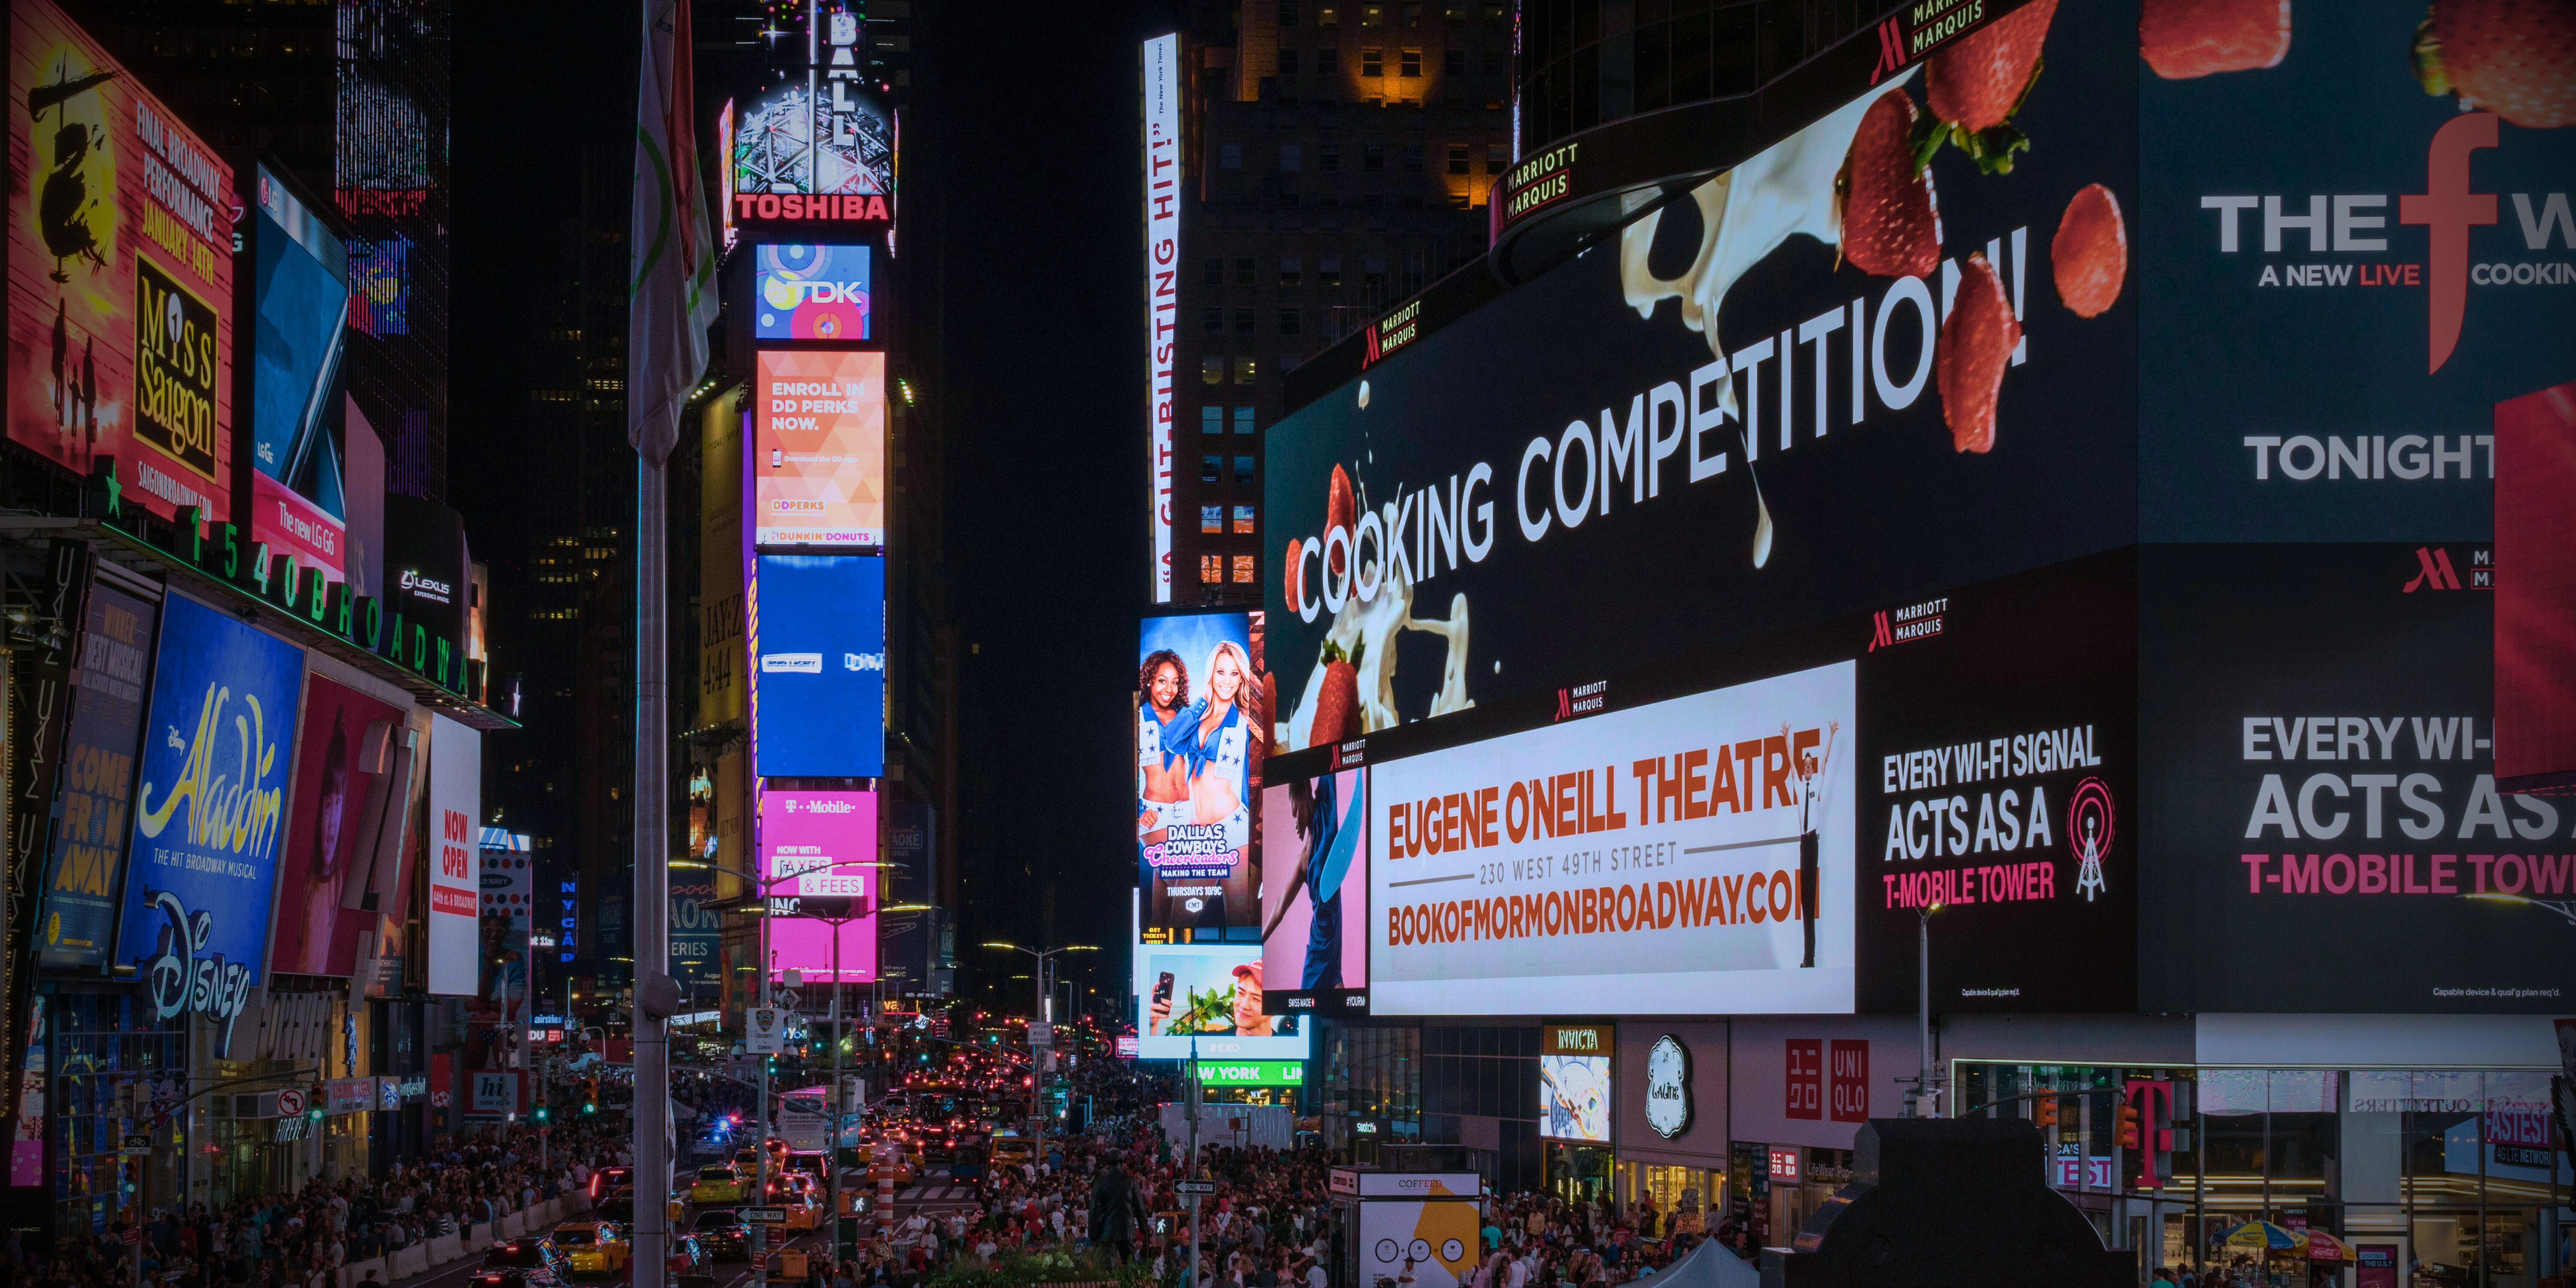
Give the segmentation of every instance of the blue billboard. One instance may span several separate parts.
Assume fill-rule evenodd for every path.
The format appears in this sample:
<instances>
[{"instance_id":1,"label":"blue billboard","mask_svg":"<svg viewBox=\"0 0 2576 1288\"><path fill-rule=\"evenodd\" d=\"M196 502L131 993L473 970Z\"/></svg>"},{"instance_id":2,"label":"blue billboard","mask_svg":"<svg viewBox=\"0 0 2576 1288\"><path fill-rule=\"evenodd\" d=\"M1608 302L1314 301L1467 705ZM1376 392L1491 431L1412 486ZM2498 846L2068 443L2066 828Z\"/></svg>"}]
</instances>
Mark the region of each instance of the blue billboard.
<instances>
[{"instance_id":1,"label":"blue billboard","mask_svg":"<svg viewBox=\"0 0 2576 1288\"><path fill-rule=\"evenodd\" d=\"M755 247L754 334L757 339L870 340L871 288L870 248L865 245L763 245Z\"/></svg>"},{"instance_id":2,"label":"blue billboard","mask_svg":"<svg viewBox=\"0 0 2576 1288\"><path fill-rule=\"evenodd\" d=\"M338 377L344 354L352 295L347 275L348 253L339 238L264 164L256 168L256 204L249 221L256 269L255 332L249 403L251 411L251 538L345 579L348 560Z\"/></svg>"},{"instance_id":3,"label":"blue billboard","mask_svg":"<svg viewBox=\"0 0 2576 1288\"><path fill-rule=\"evenodd\" d=\"M229 1025L261 979L304 667L303 650L204 604L173 594L165 602L135 794L130 860L118 941L118 963L136 969L158 1019L196 1010Z\"/></svg>"},{"instance_id":4,"label":"blue billboard","mask_svg":"<svg viewBox=\"0 0 2576 1288\"><path fill-rule=\"evenodd\" d=\"M879 777L883 772L885 630L884 625L884 560L878 556L762 555L756 563L752 613L754 772L763 777Z\"/></svg>"}]
</instances>

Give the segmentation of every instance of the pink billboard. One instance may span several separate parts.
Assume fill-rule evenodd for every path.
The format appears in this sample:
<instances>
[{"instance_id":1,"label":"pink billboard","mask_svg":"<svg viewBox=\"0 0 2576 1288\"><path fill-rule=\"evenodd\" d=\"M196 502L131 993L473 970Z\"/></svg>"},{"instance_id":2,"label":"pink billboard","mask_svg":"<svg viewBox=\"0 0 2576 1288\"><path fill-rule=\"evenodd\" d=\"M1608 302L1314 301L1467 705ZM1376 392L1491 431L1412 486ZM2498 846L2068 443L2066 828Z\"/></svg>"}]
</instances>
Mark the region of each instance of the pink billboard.
<instances>
[{"instance_id":1,"label":"pink billboard","mask_svg":"<svg viewBox=\"0 0 2576 1288\"><path fill-rule=\"evenodd\" d=\"M876 898L878 804L872 791L772 790L760 792L758 860L772 915L768 919L769 969L773 975L794 968L810 981L868 983L877 978ZM810 906L864 913L838 922L800 913Z\"/></svg>"}]
</instances>

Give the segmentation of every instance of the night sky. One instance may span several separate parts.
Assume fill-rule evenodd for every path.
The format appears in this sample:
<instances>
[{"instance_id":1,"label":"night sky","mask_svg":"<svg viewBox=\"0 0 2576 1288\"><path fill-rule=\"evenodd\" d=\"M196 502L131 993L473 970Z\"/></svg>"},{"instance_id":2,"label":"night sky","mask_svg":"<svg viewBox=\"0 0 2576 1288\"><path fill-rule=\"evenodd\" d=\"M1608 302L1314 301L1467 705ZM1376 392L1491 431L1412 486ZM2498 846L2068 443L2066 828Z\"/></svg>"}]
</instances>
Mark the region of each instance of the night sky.
<instances>
[{"instance_id":1,"label":"night sky","mask_svg":"<svg viewBox=\"0 0 2576 1288\"><path fill-rule=\"evenodd\" d=\"M1037 5L979 0L916 0L913 102L905 113L906 219L937 218L945 228L945 386L923 391L946 407L949 595L961 640L960 819L954 819L965 883L957 938L960 992L1026 1004L1025 957L975 947L985 939L1120 946L1127 934L1132 862L1125 741L1135 627L1147 584L1140 212L1137 205L1137 52L1148 4ZM630 172L639 19L631 7L458 0L454 57L453 503L466 514L477 556L495 558L501 610L510 611L508 566L543 523L532 516L549 483L508 468L528 405L529 284L556 270L556 223L578 213L582 154ZM698 0L699 100L707 108L735 89L716 41L732 39L745 6ZM1067 957L1074 977L1124 991L1127 955L1111 951Z\"/></svg>"}]
</instances>

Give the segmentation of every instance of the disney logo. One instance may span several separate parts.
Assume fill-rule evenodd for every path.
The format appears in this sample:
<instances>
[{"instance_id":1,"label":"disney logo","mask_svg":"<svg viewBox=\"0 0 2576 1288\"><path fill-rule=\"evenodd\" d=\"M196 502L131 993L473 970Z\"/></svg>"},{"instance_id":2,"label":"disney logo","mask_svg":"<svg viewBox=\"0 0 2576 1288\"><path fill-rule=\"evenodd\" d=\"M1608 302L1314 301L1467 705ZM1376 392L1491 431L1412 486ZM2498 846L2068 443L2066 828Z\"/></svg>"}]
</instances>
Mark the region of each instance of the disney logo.
<instances>
[{"instance_id":1,"label":"disney logo","mask_svg":"<svg viewBox=\"0 0 2576 1288\"><path fill-rule=\"evenodd\" d=\"M190 914L173 891L150 891L146 903L165 917L155 954L141 963L146 989L158 1019L165 1020L190 1010L223 1021L222 1047L228 1048L233 1022L244 1009L253 983L254 967L228 962L220 953L199 961L196 953L211 937L213 915L205 909Z\"/></svg>"}]
</instances>

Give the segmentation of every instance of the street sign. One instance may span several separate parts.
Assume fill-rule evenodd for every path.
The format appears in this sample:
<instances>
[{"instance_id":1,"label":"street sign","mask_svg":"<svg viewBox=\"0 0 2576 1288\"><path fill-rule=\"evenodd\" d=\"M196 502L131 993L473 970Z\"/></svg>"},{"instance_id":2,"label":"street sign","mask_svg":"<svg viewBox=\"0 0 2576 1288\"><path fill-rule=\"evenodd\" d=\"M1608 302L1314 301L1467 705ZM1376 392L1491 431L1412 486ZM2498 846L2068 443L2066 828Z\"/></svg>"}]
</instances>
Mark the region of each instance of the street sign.
<instances>
[{"instance_id":1,"label":"street sign","mask_svg":"<svg viewBox=\"0 0 2576 1288\"><path fill-rule=\"evenodd\" d=\"M288 1089L277 1092L278 1115L282 1117L292 1117L299 1116L304 1112L305 1094L301 1089Z\"/></svg>"},{"instance_id":2,"label":"street sign","mask_svg":"<svg viewBox=\"0 0 2576 1288\"><path fill-rule=\"evenodd\" d=\"M750 1008L747 1013L745 1051L751 1054L775 1054L782 1051L785 1026L785 1013L777 1008Z\"/></svg>"},{"instance_id":3,"label":"street sign","mask_svg":"<svg viewBox=\"0 0 2576 1288\"><path fill-rule=\"evenodd\" d=\"M744 1222L750 1224L784 1224L788 1217L784 1209L772 1207L747 1207L739 1210L739 1214Z\"/></svg>"},{"instance_id":4,"label":"street sign","mask_svg":"<svg viewBox=\"0 0 2576 1288\"><path fill-rule=\"evenodd\" d=\"M1175 1188L1178 1193L1186 1195L1213 1195L1216 1191L1216 1185L1213 1181L1201 1180L1182 1180L1175 1183Z\"/></svg>"},{"instance_id":5,"label":"street sign","mask_svg":"<svg viewBox=\"0 0 2576 1288\"><path fill-rule=\"evenodd\" d=\"M124 1156L148 1156L153 1152L149 1134L126 1134L121 1137L121 1146L118 1152Z\"/></svg>"},{"instance_id":6,"label":"street sign","mask_svg":"<svg viewBox=\"0 0 2576 1288\"><path fill-rule=\"evenodd\" d=\"M1032 1021L1028 1027L1028 1040L1032 1048L1048 1048L1052 1046L1052 1027L1050 1023Z\"/></svg>"}]
</instances>

